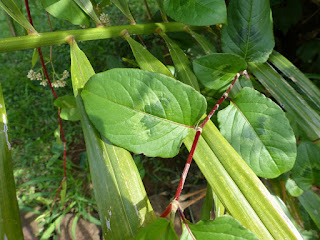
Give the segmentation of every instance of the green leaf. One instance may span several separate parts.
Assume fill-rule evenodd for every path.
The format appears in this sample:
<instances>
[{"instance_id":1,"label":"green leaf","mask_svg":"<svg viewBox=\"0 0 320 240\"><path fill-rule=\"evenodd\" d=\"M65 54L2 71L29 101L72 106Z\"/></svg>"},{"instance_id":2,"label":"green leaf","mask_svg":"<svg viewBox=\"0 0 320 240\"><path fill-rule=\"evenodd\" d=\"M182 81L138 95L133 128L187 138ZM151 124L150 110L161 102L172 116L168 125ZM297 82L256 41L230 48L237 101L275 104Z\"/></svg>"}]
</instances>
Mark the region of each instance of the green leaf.
<instances>
[{"instance_id":1,"label":"green leaf","mask_svg":"<svg viewBox=\"0 0 320 240\"><path fill-rule=\"evenodd\" d=\"M0 7L9 15L22 26L26 29L28 33L35 34L37 34L37 32L34 28L24 16L17 5L16 5L15 1L11 0L0 0Z\"/></svg>"},{"instance_id":2,"label":"green leaf","mask_svg":"<svg viewBox=\"0 0 320 240\"><path fill-rule=\"evenodd\" d=\"M65 180L62 181L62 186L60 194L61 202L61 206L64 206L65 202L67 187L67 181Z\"/></svg>"},{"instance_id":3,"label":"green leaf","mask_svg":"<svg viewBox=\"0 0 320 240\"><path fill-rule=\"evenodd\" d=\"M146 49L140 44L133 39L131 38L127 32L124 33L124 38L126 39L129 44L131 48L135 58L139 65L142 70L144 70L157 73L161 73L170 77L174 77L173 76L166 66L156 58Z\"/></svg>"},{"instance_id":4,"label":"green leaf","mask_svg":"<svg viewBox=\"0 0 320 240\"><path fill-rule=\"evenodd\" d=\"M221 42L222 40L222 49L224 52L233 53L241 56L248 62L254 62L261 63L266 61L271 53L275 44L273 35L272 24L272 19L269 0L232 0L228 7L228 25L224 25L222 29Z\"/></svg>"},{"instance_id":5,"label":"green leaf","mask_svg":"<svg viewBox=\"0 0 320 240\"><path fill-rule=\"evenodd\" d=\"M303 192L303 190L297 186L296 182L290 178L288 178L285 184L285 187L287 191L288 191L291 196L296 197L300 196Z\"/></svg>"},{"instance_id":6,"label":"green leaf","mask_svg":"<svg viewBox=\"0 0 320 240\"><path fill-rule=\"evenodd\" d=\"M127 18L130 22L131 24L135 24L135 21L132 15L128 5L128 1L126 0L111 0L111 2L115 4L119 9Z\"/></svg>"},{"instance_id":7,"label":"green leaf","mask_svg":"<svg viewBox=\"0 0 320 240\"><path fill-rule=\"evenodd\" d=\"M67 95L60 97L59 98L55 100L54 105L57 107L63 108L62 109L60 113L60 117L65 120L73 121L77 121L80 120L80 114L77 108L76 100L74 96Z\"/></svg>"},{"instance_id":8,"label":"green leaf","mask_svg":"<svg viewBox=\"0 0 320 240\"><path fill-rule=\"evenodd\" d=\"M19 209L18 204L16 198L16 191L13 170L11 154L11 146L9 141L8 130L8 124L7 117L3 95L1 86L0 82L0 233L1 239L23 239L22 226L21 226Z\"/></svg>"},{"instance_id":9,"label":"green leaf","mask_svg":"<svg viewBox=\"0 0 320 240\"><path fill-rule=\"evenodd\" d=\"M250 231L244 227L235 219L229 216L220 217L213 221L201 221L194 225L189 223L188 225L194 236L198 240L206 239L225 240L258 240L257 236ZM191 236L184 225L182 235L180 239L183 240L192 240Z\"/></svg>"},{"instance_id":10,"label":"green leaf","mask_svg":"<svg viewBox=\"0 0 320 240\"><path fill-rule=\"evenodd\" d=\"M175 240L179 239L173 228L171 223L167 220L163 218L158 218L149 225L148 226L141 229L134 239L137 240Z\"/></svg>"},{"instance_id":11,"label":"green leaf","mask_svg":"<svg viewBox=\"0 0 320 240\"><path fill-rule=\"evenodd\" d=\"M101 24L101 23L94 10L91 2L89 1L91 0L73 0L89 17L97 24Z\"/></svg>"},{"instance_id":12,"label":"green leaf","mask_svg":"<svg viewBox=\"0 0 320 240\"><path fill-rule=\"evenodd\" d=\"M292 171L292 179L296 182L298 186L304 190L307 190L311 188L313 183L320 186L320 147L313 143L304 141L299 144L298 149L297 159Z\"/></svg>"},{"instance_id":13,"label":"green leaf","mask_svg":"<svg viewBox=\"0 0 320 240\"><path fill-rule=\"evenodd\" d=\"M155 216L147 196L138 171L130 153L123 149L115 146L105 139L101 137L89 120L84 108L79 92L86 82L95 73L89 61L85 55L79 48L73 38L67 40L71 47L71 76L73 88L81 118L81 122L85 140L92 181L100 217L104 239L132 239L137 233L139 228L150 223L154 220Z\"/></svg>"},{"instance_id":14,"label":"green leaf","mask_svg":"<svg viewBox=\"0 0 320 240\"><path fill-rule=\"evenodd\" d=\"M199 86L198 81L191 68L191 64L182 49L172 40L163 32L162 31L159 33L161 36L165 41L169 49L172 60L175 66L176 71L177 75L176 78L181 81L191 86L195 89L199 91L200 90Z\"/></svg>"},{"instance_id":15,"label":"green leaf","mask_svg":"<svg viewBox=\"0 0 320 240\"><path fill-rule=\"evenodd\" d=\"M73 24L76 25L83 25L88 26L90 25L89 18L73 0L41 0L41 2L46 11L47 11L53 16L57 18L67 20Z\"/></svg>"},{"instance_id":16,"label":"green leaf","mask_svg":"<svg viewBox=\"0 0 320 240\"><path fill-rule=\"evenodd\" d=\"M234 149L221 134L212 122L208 121L203 130L202 135L203 139L206 143L210 150L206 150L203 145L203 141L199 143L194 156L195 161L219 198L223 203L230 214L242 223L241 224L249 229L262 239L301 239L300 234L283 212L278 204L273 200L271 195L264 185ZM193 141L188 139L188 148L190 149ZM222 177L225 180L221 181Z\"/></svg>"},{"instance_id":17,"label":"green leaf","mask_svg":"<svg viewBox=\"0 0 320 240\"><path fill-rule=\"evenodd\" d=\"M163 1L165 0L156 0L158 6L163 20L164 22L168 22L167 16L166 15L164 11Z\"/></svg>"},{"instance_id":18,"label":"green leaf","mask_svg":"<svg viewBox=\"0 0 320 240\"><path fill-rule=\"evenodd\" d=\"M143 153L148 156L172 157L178 153L182 140L188 135L190 130L200 119L206 109L206 105L205 98L192 88L182 83L164 75L136 69L112 69L112 70L94 75L85 86L82 95L87 114L92 122L101 134L117 145L136 153Z\"/></svg>"},{"instance_id":19,"label":"green leaf","mask_svg":"<svg viewBox=\"0 0 320 240\"><path fill-rule=\"evenodd\" d=\"M227 89L230 83L233 79L237 73L246 69L247 65L243 58L233 54L219 53L208 55L197 59L193 61L193 68L196 75L200 82L206 87L210 89L219 90L223 90Z\"/></svg>"},{"instance_id":20,"label":"green leaf","mask_svg":"<svg viewBox=\"0 0 320 240\"><path fill-rule=\"evenodd\" d=\"M39 54L38 49L35 48L33 52L32 59L32 69L34 67L37 62L39 58Z\"/></svg>"},{"instance_id":21,"label":"green leaf","mask_svg":"<svg viewBox=\"0 0 320 240\"><path fill-rule=\"evenodd\" d=\"M259 81L285 110L295 117L295 119L300 127L306 134L310 140L315 140L320 138L320 116L312 109L298 92L284 79L267 63L260 64L248 63L248 69L256 76Z\"/></svg>"},{"instance_id":22,"label":"green leaf","mask_svg":"<svg viewBox=\"0 0 320 240\"><path fill-rule=\"evenodd\" d=\"M164 0L164 9L168 16L179 22L192 25L201 26L213 25L219 23L226 23L226 8L225 1L221 0Z\"/></svg>"},{"instance_id":23,"label":"green leaf","mask_svg":"<svg viewBox=\"0 0 320 240\"><path fill-rule=\"evenodd\" d=\"M242 157L256 174L261 177L268 178L274 178L291 169L294 164L296 156L296 140L292 129L284 113L278 105L257 91L250 88L244 88L235 98L232 102L232 104L218 113L218 119L220 126L221 133Z\"/></svg>"},{"instance_id":24,"label":"green leaf","mask_svg":"<svg viewBox=\"0 0 320 240\"><path fill-rule=\"evenodd\" d=\"M203 50L204 50L205 54L212 54L217 52L217 50L213 43L209 42L205 37L201 35L196 32L193 31L188 28L187 27L187 32L191 34L194 39L199 43Z\"/></svg>"},{"instance_id":25,"label":"green leaf","mask_svg":"<svg viewBox=\"0 0 320 240\"><path fill-rule=\"evenodd\" d=\"M297 67L292 64L289 60L279 53L275 51L274 50L270 56L269 61L278 69L283 73L297 85L303 92L317 107L320 111L320 89L301 72Z\"/></svg>"},{"instance_id":26,"label":"green leaf","mask_svg":"<svg viewBox=\"0 0 320 240\"><path fill-rule=\"evenodd\" d=\"M308 213L318 228L319 230L320 228L320 197L315 193L311 190L307 190L309 191L305 191L302 195L301 194L298 198L299 201Z\"/></svg>"},{"instance_id":27,"label":"green leaf","mask_svg":"<svg viewBox=\"0 0 320 240\"><path fill-rule=\"evenodd\" d=\"M79 213L77 213L74 218L72 224L71 231L73 240L76 240L76 229L79 218L81 214Z\"/></svg>"}]
</instances>

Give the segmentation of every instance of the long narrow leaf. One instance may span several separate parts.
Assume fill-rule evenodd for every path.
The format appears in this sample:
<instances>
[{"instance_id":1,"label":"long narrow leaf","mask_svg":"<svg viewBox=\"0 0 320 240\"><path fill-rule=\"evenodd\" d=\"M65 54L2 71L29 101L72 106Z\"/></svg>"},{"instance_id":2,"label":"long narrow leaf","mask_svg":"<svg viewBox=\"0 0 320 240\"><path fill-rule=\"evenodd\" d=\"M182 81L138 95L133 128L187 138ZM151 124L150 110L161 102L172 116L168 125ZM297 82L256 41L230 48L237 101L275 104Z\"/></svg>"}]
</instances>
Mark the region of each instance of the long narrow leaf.
<instances>
[{"instance_id":1,"label":"long narrow leaf","mask_svg":"<svg viewBox=\"0 0 320 240\"><path fill-rule=\"evenodd\" d=\"M8 131L7 118L1 85L0 83L0 239L12 239L21 240L23 239L22 226L21 226L19 210L16 198L15 184L14 180L12 163L11 154L11 146L8 137Z\"/></svg>"},{"instance_id":2,"label":"long narrow leaf","mask_svg":"<svg viewBox=\"0 0 320 240\"><path fill-rule=\"evenodd\" d=\"M270 193L259 179L227 141L211 121L210 121L204 126L203 137L219 161L226 170L240 190L243 195L259 218L269 231L274 238L275 239L302 239L299 233L283 212L281 208L273 199ZM230 211L229 207L225 205L228 210ZM196 160L198 165L199 165L199 161Z\"/></svg>"},{"instance_id":3,"label":"long narrow leaf","mask_svg":"<svg viewBox=\"0 0 320 240\"><path fill-rule=\"evenodd\" d=\"M285 110L294 116L301 129L304 131L311 140L320 139L320 117L307 103L298 92L297 92L267 63L261 64L249 63L248 68L258 79L262 84L280 104Z\"/></svg>"},{"instance_id":4,"label":"long narrow leaf","mask_svg":"<svg viewBox=\"0 0 320 240\"><path fill-rule=\"evenodd\" d=\"M81 117L81 121L85 139L92 180L99 211L102 228L105 239L129 239L136 235L140 227L151 223L155 216L147 196L138 171L132 158L129 152L121 148L114 146L105 139L102 138L91 124L85 112L83 104L79 94L79 89L83 87L85 82L95 73L85 55L78 47L76 43L73 39L69 39L71 50L71 72L74 91Z\"/></svg>"},{"instance_id":5,"label":"long narrow leaf","mask_svg":"<svg viewBox=\"0 0 320 240\"><path fill-rule=\"evenodd\" d=\"M97 16L93 8L93 6L90 0L73 0L88 16L90 16L91 20L92 18L96 24L101 24L101 22Z\"/></svg>"},{"instance_id":6,"label":"long narrow leaf","mask_svg":"<svg viewBox=\"0 0 320 240\"><path fill-rule=\"evenodd\" d=\"M191 86L195 89L199 91L199 86L198 81L196 77L191 68L191 64L182 49L172 40L163 32L159 32L160 36L164 39L169 49L172 60L175 66L177 75L177 79Z\"/></svg>"},{"instance_id":7,"label":"long narrow leaf","mask_svg":"<svg viewBox=\"0 0 320 240\"><path fill-rule=\"evenodd\" d=\"M275 51L273 51L269 58L269 61L278 69L283 73L297 85L304 93L317 107L320 111L320 89L303 74L297 67L292 64L289 60L279 53Z\"/></svg>"},{"instance_id":8,"label":"long narrow leaf","mask_svg":"<svg viewBox=\"0 0 320 240\"><path fill-rule=\"evenodd\" d=\"M37 34L37 32L29 22L24 16L17 5L16 4L13 0L0 0L0 7L4 9L7 13L9 15L16 21L26 29L28 33L35 34Z\"/></svg>"},{"instance_id":9,"label":"long narrow leaf","mask_svg":"<svg viewBox=\"0 0 320 240\"><path fill-rule=\"evenodd\" d=\"M204 175L214 191L233 217L237 219L244 226L249 229L262 239L273 239L267 228L263 224L254 210L234 181L231 176L226 170L203 137L200 137L198 144L193 157L201 171ZM193 142L194 134L190 134L184 141L186 147L190 150Z\"/></svg>"},{"instance_id":10,"label":"long narrow leaf","mask_svg":"<svg viewBox=\"0 0 320 240\"><path fill-rule=\"evenodd\" d=\"M111 2L115 4L123 14L127 17L131 24L135 24L136 23L133 16L132 15L128 5L128 1L126 0L111 0Z\"/></svg>"}]
</instances>

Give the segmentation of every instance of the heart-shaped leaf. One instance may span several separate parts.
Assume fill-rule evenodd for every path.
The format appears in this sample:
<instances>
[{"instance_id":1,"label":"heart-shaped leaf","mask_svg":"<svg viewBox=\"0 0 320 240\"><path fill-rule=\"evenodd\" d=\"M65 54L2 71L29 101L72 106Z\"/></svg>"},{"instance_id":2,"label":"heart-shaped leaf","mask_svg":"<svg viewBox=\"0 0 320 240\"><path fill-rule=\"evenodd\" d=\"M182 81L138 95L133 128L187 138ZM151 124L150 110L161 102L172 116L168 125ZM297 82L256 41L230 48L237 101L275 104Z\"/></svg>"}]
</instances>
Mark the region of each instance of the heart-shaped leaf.
<instances>
[{"instance_id":1,"label":"heart-shaped leaf","mask_svg":"<svg viewBox=\"0 0 320 240\"><path fill-rule=\"evenodd\" d=\"M278 105L257 91L249 88L244 88L233 100L231 105L218 113L218 119L220 126L221 132L224 136L258 176L268 178L274 178L285 172L290 170L294 164L296 156L296 142L293 131L284 113Z\"/></svg>"},{"instance_id":2,"label":"heart-shaped leaf","mask_svg":"<svg viewBox=\"0 0 320 240\"><path fill-rule=\"evenodd\" d=\"M163 218L158 218L151 224L146 227L142 228L138 233L134 239L137 240L155 240L153 239L162 240L175 240L179 239L173 228L172 224L167 220Z\"/></svg>"},{"instance_id":3,"label":"heart-shaped leaf","mask_svg":"<svg viewBox=\"0 0 320 240\"><path fill-rule=\"evenodd\" d=\"M226 8L225 1L221 0L165 0L164 5L165 12L172 18L177 21L187 24L200 26L213 25L219 23L226 23Z\"/></svg>"},{"instance_id":4,"label":"heart-shaped leaf","mask_svg":"<svg viewBox=\"0 0 320 240\"><path fill-rule=\"evenodd\" d=\"M267 61L269 55L270 55L275 44L272 29L272 19L269 0L232 0L228 7L228 25L223 26L221 38L223 51L225 52L237 54L243 57L246 61L259 63Z\"/></svg>"},{"instance_id":5,"label":"heart-shaped leaf","mask_svg":"<svg viewBox=\"0 0 320 240\"><path fill-rule=\"evenodd\" d=\"M41 0L41 2L46 11L50 13L53 16L57 18L67 20L73 24L78 25L82 25L89 26L90 22L89 23L89 18L73 0Z\"/></svg>"},{"instance_id":6,"label":"heart-shaped leaf","mask_svg":"<svg viewBox=\"0 0 320 240\"><path fill-rule=\"evenodd\" d=\"M200 58L193 61L193 68L195 73L197 77L204 86L210 89L219 90L225 90L228 86L237 73L241 71L246 69L247 65L243 58L233 54L216 53L209 55Z\"/></svg>"},{"instance_id":7,"label":"heart-shaped leaf","mask_svg":"<svg viewBox=\"0 0 320 240\"><path fill-rule=\"evenodd\" d=\"M90 78L83 91L82 96L86 110L90 119L101 134L115 144L125 148L136 153L143 153L148 156L172 157L178 153L181 144L184 138L188 135L190 130L199 120L206 110L206 102L204 97L191 87L165 75L136 69L114 69L97 74Z\"/></svg>"},{"instance_id":8,"label":"heart-shaped leaf","mask_svg":"<svg viewBox=\"0 0 320 240\"><path fill-rule=\"evenodd\" d=\"M195 238L199 240L205 239L226 240L258 240L257 236L247 229L241 225L238 221L233 218L229 216L218 217L215 221L201 221L194 225L190 224L188 225L193 234ZM191 236L184 226L182 237L181 235L181 240L192 240Z\"/></svg>"},{"instance_id":9,"label":"heart-shaped leaf","mask_svg":"<svg viewBox=\"0 0 320 240\"><path fill-rule=\"evenodd\" d=\"M296 182L298 186L304 190L307 190L311 188L312 184L316 184L316 185L320 186L320 147L315 144L311 142L301 142L298 148L297 159L293 168L292 173L292 179Z\"/></svg>"}]
</instances>

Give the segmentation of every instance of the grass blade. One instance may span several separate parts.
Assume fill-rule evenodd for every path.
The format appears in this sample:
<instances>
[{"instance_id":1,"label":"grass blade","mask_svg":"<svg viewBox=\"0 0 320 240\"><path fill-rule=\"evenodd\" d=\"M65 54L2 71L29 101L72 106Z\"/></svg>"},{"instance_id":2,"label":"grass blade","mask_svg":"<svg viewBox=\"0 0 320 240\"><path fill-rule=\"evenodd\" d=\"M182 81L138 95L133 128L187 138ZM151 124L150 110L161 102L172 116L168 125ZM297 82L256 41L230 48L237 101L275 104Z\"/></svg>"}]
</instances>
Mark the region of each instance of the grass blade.
<instances>
[{"instance_id":1,"label":"grass blade","mask_svg":"<svg viewBox=\"0 0 320 240\"><path fill-rule=\"evenodd\" d=\"M249 63L248 68L258 79L261 83L271 94L286 111L295 116L297 122L301 128L307 135L311 140L315 140L320 138L320 117L307 103L302 97L299 93L298 93L267 63L261 64Z\"/></svg>"},{"instance_id":2,"label":"grass blade","mask_svg":"<svg viewBox=\"0 0 320 240\"><path fill-rule=\"evenodd\" d=\"M320 111L320 89L301 72L297 67L292 64L289 60L279 53L275 51L273 51L269 58L269 61L278 69L283 73L297 85L304 93L317 107Z\"/></svg>"},{"instance_id":3,"label":"grass blade","mask_svg":"<svg viewBox=\"0 0 320 240\"><path fill-rule=\"evenodd\" d=\"M16 199L16 194L12 163L11 154L11 148L8 137L7 118L3 96L2 89L0 83L0 239L11 239L22 240L23 238L22 228L20 220L20 215L18 205Z\"/></svg>"}]
</instances>

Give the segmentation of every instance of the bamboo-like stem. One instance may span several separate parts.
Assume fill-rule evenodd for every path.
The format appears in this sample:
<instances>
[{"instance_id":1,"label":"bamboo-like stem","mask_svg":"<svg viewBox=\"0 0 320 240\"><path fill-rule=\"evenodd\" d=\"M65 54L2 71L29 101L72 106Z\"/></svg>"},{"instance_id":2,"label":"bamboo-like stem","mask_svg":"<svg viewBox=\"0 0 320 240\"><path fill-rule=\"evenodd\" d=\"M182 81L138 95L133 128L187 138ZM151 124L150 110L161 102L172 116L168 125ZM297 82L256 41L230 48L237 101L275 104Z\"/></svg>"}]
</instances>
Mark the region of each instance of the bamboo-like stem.
<instances>
[{"instance_id":1,"label":"bamboo-like stem","mask_svg":"<svg viewBox=\"0 0 320 240\"><path fill-rule=\"evenodd\" d=\"M38 48L39 47L55 45L64 44L66 43L66 38L71 35L78 41L84 41L104 39L117 37L121 36L121 31L127 28L129 34L136 35L148 34L155 33L159 27L165 32L175 32L184 31L185 24L174 22L170 23L155 23L147 24L125 25L119 26L103 27L84 29L74 30L60 31L44 33L40 33L37 35L31 35L19 37L15 37L0 39L0 53L4 52L8 52L26 49ZM190 26L192 30L202 29L204 27Z\"/></svg>"}]
</instances>

